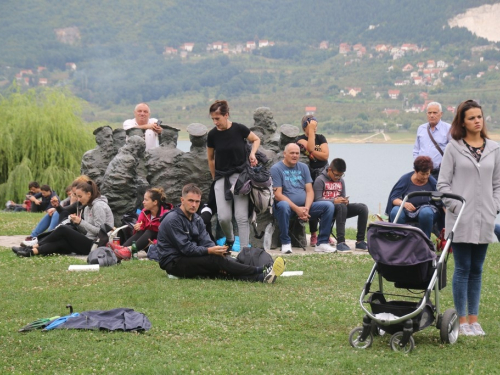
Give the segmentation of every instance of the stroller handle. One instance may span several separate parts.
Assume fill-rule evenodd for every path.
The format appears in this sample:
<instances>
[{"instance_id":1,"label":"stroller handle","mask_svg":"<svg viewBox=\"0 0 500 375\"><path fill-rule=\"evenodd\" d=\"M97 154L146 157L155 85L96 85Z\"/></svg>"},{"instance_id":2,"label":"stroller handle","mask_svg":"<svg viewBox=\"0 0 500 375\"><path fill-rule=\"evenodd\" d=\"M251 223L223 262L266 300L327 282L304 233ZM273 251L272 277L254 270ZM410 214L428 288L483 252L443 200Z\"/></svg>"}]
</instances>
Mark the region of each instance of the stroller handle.
<instances>
[{"instance_id":1,"label":"stroller handle","mask_svg":"<svg viewBox=\"0 0 500 375\"><path fill-rule=\"evenodd\" d=\"M458 200L462 202L463 203L465 203L465 198L459 195L450 193L445 193L437 191L414 191L416 192L412 192L407 195L407 199L417 196L428 196L432 198L430 199L437 200L441 200L445 198L448 198Z\"/></svg>"}]
</instances>

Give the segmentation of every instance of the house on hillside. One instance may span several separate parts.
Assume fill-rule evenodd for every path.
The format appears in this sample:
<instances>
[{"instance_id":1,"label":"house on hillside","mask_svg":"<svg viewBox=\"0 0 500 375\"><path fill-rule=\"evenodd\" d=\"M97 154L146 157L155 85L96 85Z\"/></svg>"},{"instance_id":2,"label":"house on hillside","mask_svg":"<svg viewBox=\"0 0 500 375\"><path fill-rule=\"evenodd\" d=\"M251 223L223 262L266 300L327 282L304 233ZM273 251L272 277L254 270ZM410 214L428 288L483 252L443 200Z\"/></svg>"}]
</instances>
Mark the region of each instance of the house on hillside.
<instances>
[{"instance_id":1,"label":"house on hillside","mask_svg":"<svg viewBox=\"0 0 500 375\"><path fill-rule=\"evenodd\" d=\"M43 66L40 66L37 68L37 72L40 73L43 71L45 71L47 68Z\"/></svg>"},{"instance_id":2,"label":"house on hillside","mask_svg":"<svg viewBox=\"0 0 500 375\"><path fill-rule=\"evenodd\" d=\"M246 43L246 47L249 51L250 50L256 49L256 42L254 41L247 41Z\"/></svg>"},{"instance_id":3,"label":"house on hillside","mask_svg":"<svg viewBox=\"0 0 500 375\"><path fill-rule=\"evenodd\" d=\"M379 44L375 46L375 51L378 52L387 52L389 48L387 45L383 44Z\"/></svg>"},{"instance_id":4,"label":"house on hillside","mask_svg":"<svg viewBox=\"0 0 500 375\"><path fill-rule=\"evenodd\" d=\"M314 115L316 111L316 107L310 106L309 107L305 107L305 114L308 115Z\"/></svg>"},{"instance_id":5,"label":"house on hillside","mask_svg":"<svg viewBox=\"0 0 500 375\"><path fill-rule=\"evenodd\" d=\"M402 69L403 72L408 72L413 70L415 68L410 64L406 64Z\"/></svg>"},{"instance_id":6,"label":"house on hillside","mask_svg":"<svg viewBox=\"0 0 500 375\"><path fill-rule=\"evenodd\" d=\"M418 70L422 70L425 66L425 63L423 62L418 62L417 65Z\"/></svg>"},{"instance_id":7,"label":"house on hillside","mask_svg":"<svg viewBox=\"0 0 500 375\"><path fill-rule=\"evenodd\" d=\"M389 98L394 100L398 99L398 98L400 94L400 90L388 90L388 92Z\"/></svg>"},{"instance_id":8,"label":"house on hillside","mask_svg":"<svg viewBox=\"0 0 500 375\"><path fill-rule=\"evenodd\" d=\"M39 78L38 83L39 86L46 86L48 83L48 79L46 78Z\"/></svg>"},{"instance_id":9,"label":"house on hillside","mask_svg":"<svg viewBox=\"0 0 500 375\"><path fill-rule=\"evenodd\" d=\"M455 113L456 108L454 107L456 106L447 106L447 111L452 112L450 113Z\"/></svg>"},{"instance_id":10,"label":"house on hillside","mask_svg":"<svg viewBox=\"0 0 500 375\"><path fill-rule=\"evenodd\" d=\"M178 50L172 47L170 47L166 46L164 51L163 54L164 56L177 55L178 51Z\"/></svg>"},{"instance_id":11,"label":"house on hillside","mask_svg":"<svg viewBox=\"0 0 500 375\"><path fill-rule=\"evenodd\" d=\"M413 84L416 85L421 85L423 84L423 80L422 77L418 76L414 77L413 78Z\"/></svg>"},{"instance_id":12,"label":"house on hillside","mask_svg":"<svg viewBox=\"0 0 500 375\"><path fill-rule=\"evenodd\" d=\"M415 44L403 44L401 47L402 50L405 51L409 51L418 52L419 50L418 46Z\"/></svg>"},{"instance_id":13,"label":"house on hillside","mask_svg":"<svg viewBox=\"0 0 500 375\"><path fill-rule=\"evenodd\" d=\"M222 50L223 48L223 42L221 41L216 41L218 42L213 42L212 45L212 49L215 50Z\"/></svg>"},{"instance_id":14,"label":"house on hillside","mask_svg":"<svg viewBox=\"0 0 500 375\"><path fill-rule=\"evenodd\" d=\"M428 60L427 63L427 68L430 68L431 69L436 67L435 61L433 60Z\"/></svg>"},{"instance_id":15,"label":"house on hillside","mask_svg":"<svg viewBox=\"0 0 500 375\"><path fill-rule=\"evenodd\" d=\"M351 50L351 46L347 43L341 43L339 47L339 53L342 54L346 54L350 52Z\"/></svg>"},{"instance_id":16,"label":"house on hillside","mask_svg":"<svg viewBox=\"0 0 500 375\"><path fill-rule=\"evenodd\" d=\"M443 69L448 67L448 63L447 65L446 62L442 60L438 60L436 64L436 67L439 68Z\"/></svg>"},{"instance_id":17,"label":"house on hillside","mask_svg":"<svg viewBox=\"0 0 500 375\"><path fill-rule=\"evenodd\" d=\"M192 52L194 47L194 43L186 43L182 44L179 48L181 50L187 51L188 52Z\"/></svg>"},{"instance_id":18,"label":"house on hillside","mask_svg":"<svg viewBox=\"0 0 500 375\"><path fill-rule=\"evenodd\" d=\"M353 96L351 97L356 97L360 92L361 94L362 89L358 87L347 87L346 90L348 95Z\"/></svg>"},{"instance_id":19,"label":"house on hillside","mask_svg":"<svg viewBox=\"0 0 500 375\"><path fill-rule=\"evenodd\" d=\"M76 71L77 69L77 65L74 63L72 62L68 62L65 64L66 70Z\"/></svg>"},{"instance_id":20,"label":"house on hillside","mask_svg":"<svg viewBox=\"0 0 500 375\"><path fill-rule=\"evenodd\" d=\"M269 41L267 40L259 40L258 45L259 48L268 47L269 45Z\"/></svg>"},{"instance_id":21,"label":"house on hillside","mask_svg":"<svg viewBox=\"0 0 500 375\"><path fill-rule=\"evenodd\" d=\"M321 41L319 45L319 49L321 50L325 50L329 48L329 42L325 40L326 41Z\"/></svg>"}]
</instances>

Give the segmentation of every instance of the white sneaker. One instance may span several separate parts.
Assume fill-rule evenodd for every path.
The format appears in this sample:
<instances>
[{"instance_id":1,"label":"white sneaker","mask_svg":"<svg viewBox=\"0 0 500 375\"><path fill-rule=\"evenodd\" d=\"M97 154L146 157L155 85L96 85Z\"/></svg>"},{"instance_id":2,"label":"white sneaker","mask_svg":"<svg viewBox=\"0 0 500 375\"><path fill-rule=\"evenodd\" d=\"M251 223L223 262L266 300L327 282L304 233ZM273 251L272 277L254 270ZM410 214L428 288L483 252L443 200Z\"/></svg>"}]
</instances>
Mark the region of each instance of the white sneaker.
<instances>
[{"instance_id":1,"label":"white sneaker","mask_svg":"<svg viewBox=\"0 0 500 375\"><path fill-rule=\"evenodd\" d=\"M292 250L291 243L289 244L282 244L281 248L281 252L284 254L291 254L292 252Z\"/></svg>"},{"instance_id":2,"label":"white sneaker","mask_svg":"<svg viewBox=\"0 0 500 375\"><path fill-rule=\"evenodd\" d=\"M334 253L338 250L336 248L326 243L323 244L317 245L315 246L315 250L316 252L327 253Z\"/></svg>"},{"instance_id":3,"label":"white sneaker","mask_svg":"<svg viewBox=\"0 0 500 375\"><path fill-rule=\"evenodd\" d=\"M21 242L21 246L24 247L32 247L37 244L38 244L38 241L36 237L35 237L31 239L33 240L26 241L26 240Z\"/></svg>"},{"instance_id":4,"label":"white sneaker","mask_svg":"<svg viewBox=\"0 0 500 375\"><path fill-rule=\"evenodd\" d=\"M468 323L464 323L459 325L459 335L468 336L475 336L475 333L472 328Z\"/></svg>"},{"instance_id":5,"label":"white sneaker","mask_svg":"<svg viewBox=\"0 0 500 375\"><path fill-rule=\"evenodd\" d=\"M470 324L470 327L476 336L485 336L485 332L484 331L479 323L475 322L475 323Z\"/></svg>"}]
</instances>

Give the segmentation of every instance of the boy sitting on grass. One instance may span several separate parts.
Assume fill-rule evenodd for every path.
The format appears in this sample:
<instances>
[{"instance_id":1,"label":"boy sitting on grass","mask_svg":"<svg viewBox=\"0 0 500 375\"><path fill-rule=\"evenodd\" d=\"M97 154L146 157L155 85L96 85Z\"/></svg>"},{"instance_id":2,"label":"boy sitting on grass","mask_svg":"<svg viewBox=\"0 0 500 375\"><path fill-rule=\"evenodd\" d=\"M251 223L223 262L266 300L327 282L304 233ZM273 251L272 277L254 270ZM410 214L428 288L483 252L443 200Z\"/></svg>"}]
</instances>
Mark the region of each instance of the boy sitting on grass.
<instances>
[{"instance_id":1,"label":"boy sitting on grass","mask_svg":"<svg viewBox=\"0 0 500 375\"><path fill-rule=\"evenodd\" d=\"M313 185L314 195L314 201L321 201L325 200L333 202L335 206L334 222L336 222L337 234L337 251L344 253L353 252L345 242L345 225L347 218L358 216L357 226L356 245L356 250L367 250L367 245L365 241L365 234L368 218L368 209L366 205L361 203L349 203L349 198L346 194L345 182L343 178L346 170L346 164L343 159L337 158L330 163L329 167L318 176Z\"/></svg>"}]
</instances>

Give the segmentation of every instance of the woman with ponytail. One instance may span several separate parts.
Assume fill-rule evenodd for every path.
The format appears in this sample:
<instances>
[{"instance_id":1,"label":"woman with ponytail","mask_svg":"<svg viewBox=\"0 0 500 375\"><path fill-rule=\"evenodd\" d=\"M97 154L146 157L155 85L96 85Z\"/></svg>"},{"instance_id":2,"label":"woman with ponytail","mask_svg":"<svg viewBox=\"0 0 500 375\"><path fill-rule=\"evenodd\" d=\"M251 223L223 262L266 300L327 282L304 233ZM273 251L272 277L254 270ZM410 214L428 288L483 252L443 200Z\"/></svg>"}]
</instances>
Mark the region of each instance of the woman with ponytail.
<instances>
[{"instance_id":1,"label":"woman with ponytail","mask_svg":"<svg viewBox=\"0 0 500 375\"><path fill-rule=\"evenodd\" d=\"M167 198L162 188L153 188L146 191L144 195L143 206L144 208L140 214L138 219L134 227L134 234L124 244L124 246L131 246L135 240L138 251L139 250L146 250L150 244L152 242L156 240L160 223L160 218L166 213L172 209L173 205L167 202Z\"/></svg>"},{"instance_id":2,"label":"woman with ponytail","mask_svg":"<svg viewBox=\"0 0 500 375\"><path fill-rule=\"evenodd\" d=\"M47 255L56 253L63 254L75 253L79 255L88 255L98 234L102 224L106 224L113 228L114 222L113 214L107 203L107 198L101 195L98 187L93 180L77 183L75 191L78 201L84 207L83 212L79 210L78 212L68 215L72 225L61 225L37 244L32 247L13 247L13 251L19 256L28 257L35 255Z\"/></svg>"}]
</instances>

